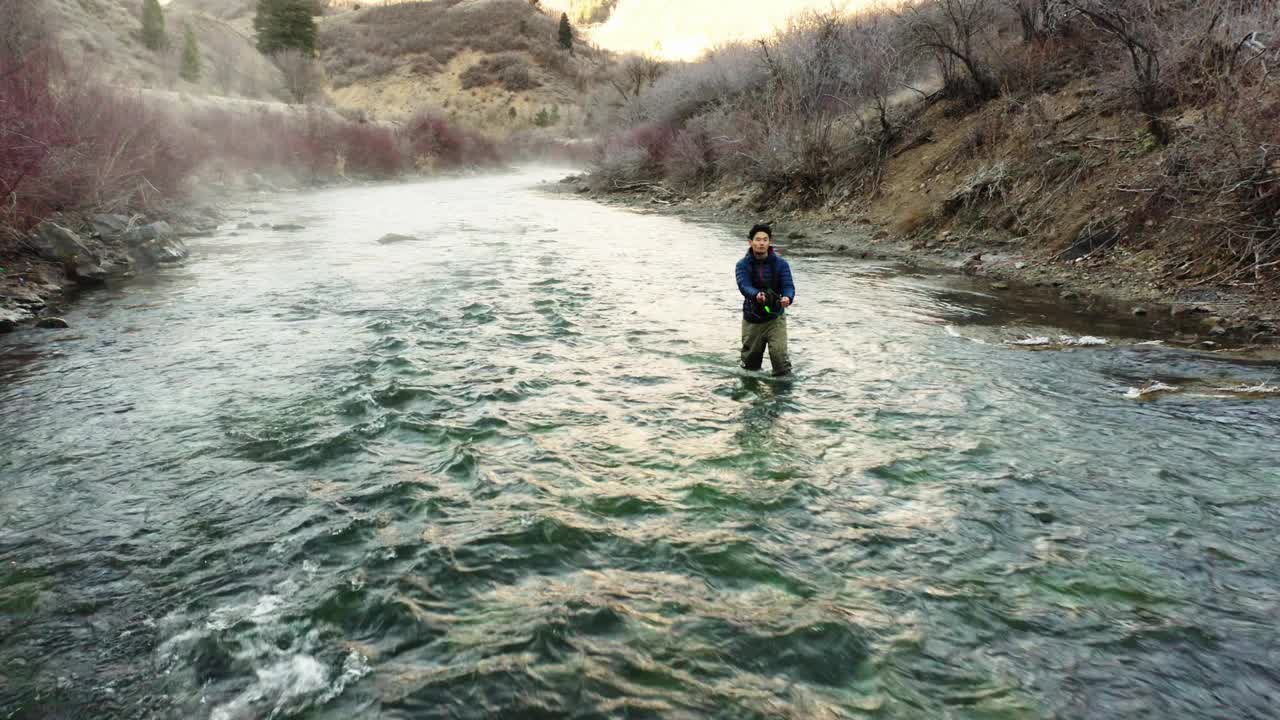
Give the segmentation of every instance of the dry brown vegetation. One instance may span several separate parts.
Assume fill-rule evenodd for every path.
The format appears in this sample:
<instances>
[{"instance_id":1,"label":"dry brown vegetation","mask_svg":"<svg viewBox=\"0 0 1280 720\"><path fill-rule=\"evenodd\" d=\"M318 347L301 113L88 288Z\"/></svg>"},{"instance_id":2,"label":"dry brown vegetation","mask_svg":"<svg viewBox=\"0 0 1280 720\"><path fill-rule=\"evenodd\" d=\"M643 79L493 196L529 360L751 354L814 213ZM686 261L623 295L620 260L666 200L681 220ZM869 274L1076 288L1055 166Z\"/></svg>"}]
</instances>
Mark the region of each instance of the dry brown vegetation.
<instances>
[{"instance_id":1,"label":"dry brown vegetation","mask_svg":"<svg viewBox=\"0 0 1280 720\"><path fill-rule=\"evenodd\" d=\"M10 240L52 214L150 208L182 197L200 180L232 180L252 173L285 176L304 182L346 177L386 178L414 170L498 163L496 144L441 117L423 114L401 128L348 119L322 108L292 110L280 105L244 103L253 107L229 109L227 101L179 108L176 96L122 90L99 82L62 57L53 39L50 21L25 0L0 0L0 16L10 21L0 27L0 228Z\"/></svg>"},{"instance_id":2,"label":"dry brown vegetation","mask_svg":"<svg viewBox=\"0 0 1280 720\"><path fill-rule=\"evenodd\" d=\"M1280 4L1263 0L921 0L863 15L810 14L763 42L720 49L696 63L668 66L660 78L617 100L605 124L613 129L600 147L592 181L603 190L661 181L687 194L729 186L745 187L758 206L812 208L867 215L909 235L962 238L981 234L1063 259L1115 257L1141 265L1170 286L1200 283L1274 288L1280 271Z\"/></svg>"},{"instance_id":3,"label":"dry brown vegetation","mask_svg":"<svg viewBox=\"0 0 1280 720\"><path fill-rule=\"evenodd\" d=\"M556 20L532 7L527 0L492 0L482 3L468 3L461 0L432 0L371 7L331 19L323 25L320 40L326 70L334 86L339 88L358 82L385 76L401 66L409 66L419 75L428 76L438 73L460 54L471 50L493 55L516 53L526 54L532 64L546 73L562 76L572 75L576 67L573 59L556 44Z\"/></svg>"},{"instance_id":4,"label":"dry brown vegetation","mask_svg":"<svg viewBox=\"0 0 1280 720\"><path fill-rule=\"evenodd\" d=\"M287 99L278 71L256 51L248 29L203 12L204 4L194 0L177 0L166 7L165 14L170 41L167 50L154 52L144 47L139 36L141 3L134 0L41 0L32 4L47 17L61 53L70 60L90 70L102 82L123 87L140 87L237 96L260 99ZM197 37L206 71L200 83L190 83L179 78L181 34L185 24L190 24Z\"/></svg>"}]
</instances>

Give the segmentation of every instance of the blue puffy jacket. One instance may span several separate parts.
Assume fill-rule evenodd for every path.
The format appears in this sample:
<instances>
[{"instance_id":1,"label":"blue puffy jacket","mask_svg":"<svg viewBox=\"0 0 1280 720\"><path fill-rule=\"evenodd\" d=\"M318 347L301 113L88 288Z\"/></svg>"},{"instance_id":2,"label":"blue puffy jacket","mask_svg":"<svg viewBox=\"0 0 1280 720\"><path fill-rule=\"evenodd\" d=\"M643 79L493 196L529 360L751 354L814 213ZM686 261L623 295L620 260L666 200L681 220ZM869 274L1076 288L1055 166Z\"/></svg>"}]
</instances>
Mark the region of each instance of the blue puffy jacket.
<instances>
[{"instance_id":1,"label":"blue puffy jacket","mask_svg":"<svg viewBox=\"0 0 1280 720\"><path fill-rule=\"evenodd\" d=\"M744 319L751 323L763 323L784 315L785 310L780 307L770 307L773 313L766 313L764 307L756 301L756 295L771 288L781 296L795 301L795 290L790 267L786 260L777 255L771 246L768 256L762 260L757 260L749 249L746 255L736 265L736 279L738 287L744 298L743 309Z\"/></svg>"}]
</instances>

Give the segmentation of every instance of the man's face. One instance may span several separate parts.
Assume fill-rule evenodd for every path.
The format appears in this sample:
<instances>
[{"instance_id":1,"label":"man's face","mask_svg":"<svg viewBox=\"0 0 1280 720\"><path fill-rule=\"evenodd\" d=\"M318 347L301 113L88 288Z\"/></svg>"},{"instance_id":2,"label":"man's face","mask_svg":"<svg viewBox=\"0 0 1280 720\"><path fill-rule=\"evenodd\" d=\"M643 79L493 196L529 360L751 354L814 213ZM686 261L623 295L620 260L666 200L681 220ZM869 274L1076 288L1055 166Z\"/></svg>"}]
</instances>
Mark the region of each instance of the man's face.
<instances>
[{"instance_id":1,"label":"man's face","mask_svg":"<svg viewBox=\"0 0 1280 720\"><path fill-rule=\"evenodd\" d=\"M761 231L756 233L750 242L752 253L758 256L763 256L767 254L771 243L771 237L766 233Z\"/></svg>"}]
</instances>

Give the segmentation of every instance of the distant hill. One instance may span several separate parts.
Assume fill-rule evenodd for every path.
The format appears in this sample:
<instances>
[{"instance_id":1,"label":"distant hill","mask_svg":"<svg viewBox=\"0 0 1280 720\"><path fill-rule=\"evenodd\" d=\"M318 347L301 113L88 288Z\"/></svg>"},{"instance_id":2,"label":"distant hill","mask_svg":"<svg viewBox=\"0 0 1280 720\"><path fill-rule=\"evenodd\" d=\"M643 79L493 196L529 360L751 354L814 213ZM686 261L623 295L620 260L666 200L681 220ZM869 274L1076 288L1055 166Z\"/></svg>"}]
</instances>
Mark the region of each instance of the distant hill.
<instances>
[{"instance_id":1,"label":"distant hill","mask_svg":"<svg viewBox=\"0 0 1280 720\"><path fill-rule=\"evenodd\" d=\"M873 4L872 0L758 0L540 0L540 7L555 15L565 11L590 42L610 51L648 54L671 60L694 59L708 49L728 42L765 36L793 16L811 10L855 9ZM328 0L329 6L338 9L389 4L397 0ZM241 0L202 0L210 3L233 4ZM438 3L446 0L427 0L427 4Z\"/></svg>"},{"instance_id":2,"label":"distant hill","mask_svg":"<svg viewBox=\"0 0 1280 720\"><path fill-rule=\"evenodd\" d=\"M496 131L511 131L542 125L561 125L575 121L582 93L601 70L604 55L582 42L569 54L557 42L558 12L553 16L535 8L526 0L436 0L372 7L329 15L321 21L320 48L332 95L338 106L361 108L386 118L407 117L425 107L436 108L473 126Z\"/></svg>"}]
</instances>

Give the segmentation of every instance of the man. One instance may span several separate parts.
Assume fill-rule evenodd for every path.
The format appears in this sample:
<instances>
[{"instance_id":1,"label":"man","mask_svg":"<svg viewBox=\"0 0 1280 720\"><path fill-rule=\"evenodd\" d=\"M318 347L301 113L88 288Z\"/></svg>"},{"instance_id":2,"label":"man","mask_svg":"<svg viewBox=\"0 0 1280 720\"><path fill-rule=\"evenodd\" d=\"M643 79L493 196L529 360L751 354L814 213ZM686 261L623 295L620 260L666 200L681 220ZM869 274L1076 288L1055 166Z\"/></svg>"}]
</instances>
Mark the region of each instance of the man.
<instances>
[{"instance_id":1,"label":"man","mask_svg":"<svg viewBox=\"0 0 1280 720\"><path fill-rule=\"evenodd\" d=\"M743 312L741 362L744 370L761 370L765 349L769 352L771 367L774 377L790 374L791 366L787 348L787 331L785 309L791 305L796 295L789 263L775 253L771 243L772 229L768 224L756 224L748 235L750 245L746 256L737 263L736 270L737 285L744 298Z\"/></svg>"}]
</instances>

